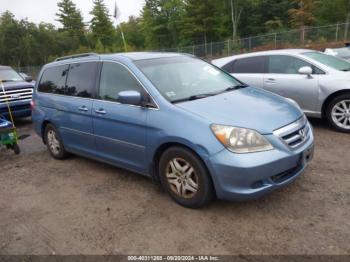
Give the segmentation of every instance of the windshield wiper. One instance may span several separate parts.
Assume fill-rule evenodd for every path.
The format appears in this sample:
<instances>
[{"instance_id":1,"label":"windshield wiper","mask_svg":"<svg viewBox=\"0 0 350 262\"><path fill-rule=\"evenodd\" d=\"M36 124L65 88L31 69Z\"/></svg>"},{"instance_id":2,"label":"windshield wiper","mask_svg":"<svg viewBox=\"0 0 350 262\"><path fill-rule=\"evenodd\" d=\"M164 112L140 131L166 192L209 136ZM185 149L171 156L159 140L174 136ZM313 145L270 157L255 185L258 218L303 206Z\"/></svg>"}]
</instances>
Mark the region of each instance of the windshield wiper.
<instances>
[{"instance_id":1,"label":"windshield wiper","mask_svg":"<svg viewBox=\"0 0 350 262\"><path fill-rule=\"evenodd\" d=\"M1 80L1 82L5 83L6 82L14 82L14 80Z\"/></svg>"},{"instance_id":2,"label":"windshield wiper","mask_svg":"<svg viewBox=\"0 0 350 262\"><path fill-rule=\"evenodd\" d=\"M350 71L350 68L345 68L347 69L342 69L342 71L346 72Z\"/></svg>"},{"instance_id":3,"label":"windshield wiper","mask_svg":"<svg viewBox=\"0 0 350 262\"><path fill-rule=\"evenodd\" d=\"M225 91L230 91L239 89L247 87L247 85L245 84L239 84L231 87L227 87L229 88L225 89Z\"/></svg>"},{"instance_id":4,"label":"windshield wiper","mask_svg":"<svg viewBox=\"0 0 350 262\"><path fill-rule=\"evenodd\" d=\"M222 91L217 94L219 94L235 90L247 87L247 85L243 84L239 84L234 86L229 87Z\"/></svg>"},{"instance_id":5,"label":"windshield wiper","mask_svg":"<svg viewBox=\"0 0 350 262\"><path fill-rule=\"evenodd\" d=\"M184 102L185 101L190 101L204 98L216 95L216 93L210 93L206 94L203 94L195 95L185 98L172 101L172 103Z\"/></svg>"}]
</instances>

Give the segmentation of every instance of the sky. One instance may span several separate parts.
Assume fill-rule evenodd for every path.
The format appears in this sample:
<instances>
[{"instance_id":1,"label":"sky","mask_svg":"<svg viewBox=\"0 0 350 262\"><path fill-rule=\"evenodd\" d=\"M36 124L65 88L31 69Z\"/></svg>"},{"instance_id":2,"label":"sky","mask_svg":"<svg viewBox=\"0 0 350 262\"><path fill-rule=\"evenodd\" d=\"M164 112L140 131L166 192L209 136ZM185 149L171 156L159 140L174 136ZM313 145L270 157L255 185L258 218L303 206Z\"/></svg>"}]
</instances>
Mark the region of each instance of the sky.
<instances>
[{"instance_id":1,"label":"sky","mask_svg":"<svg viewBox=\"0 0 350 262\"><path fill-rule=\"evenodd\" d=\"M7 10L13 13L17 19L21 19L28 18L29 21L34 23L47 22L52 23L59 27L60 25L56 20L55 22L56 16L55 15L58 11L57 2L60 0L0 0L0 14ZM120 15L118 22L127 21L129 16L132 15L138 16L144 4L144 0L117 0L117 4L121 15ZM87 22L91 20L89 13L92 9L93 3L92 5L93 0L73 0L73 1L81 11L84 18L84 22ZM105 2L110 11L110 13L112 16L114 12L115 0L105 0Z\"/></svg>"}]
</instances>

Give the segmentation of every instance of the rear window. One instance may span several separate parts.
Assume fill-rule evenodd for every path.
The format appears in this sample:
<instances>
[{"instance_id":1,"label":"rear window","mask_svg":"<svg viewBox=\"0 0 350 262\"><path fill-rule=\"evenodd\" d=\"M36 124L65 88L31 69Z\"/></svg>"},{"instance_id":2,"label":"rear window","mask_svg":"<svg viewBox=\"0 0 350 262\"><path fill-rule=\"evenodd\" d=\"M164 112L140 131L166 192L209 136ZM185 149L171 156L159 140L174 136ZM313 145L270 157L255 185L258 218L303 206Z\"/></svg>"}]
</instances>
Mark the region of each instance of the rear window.
<instances>
[{"instance_id":1,"label":"rear window","mask_svg":"<svg viewBox=\"0 0 350 262\"><path fill-rule=\"evenodd\" d=\"M43 74L41 78L40 82L38 86L38 91L47 93L60 94L64 94L65 92L65 84L69 66L67 65L61 65L63 66L59 66L46 69Z\"/></svg>"},{"instance_id":2,"label":"rear window","mask_svg":"<svg viewBox=\"0 0 350 262\"><path fill-rule=\"evenodd\" d=\"M236 60L233 64L232 69L230 73L264 73L265 63L265 57L260 57L262 56L258 57L254 57L244 58Z\"/></svg>"}]
</instances>

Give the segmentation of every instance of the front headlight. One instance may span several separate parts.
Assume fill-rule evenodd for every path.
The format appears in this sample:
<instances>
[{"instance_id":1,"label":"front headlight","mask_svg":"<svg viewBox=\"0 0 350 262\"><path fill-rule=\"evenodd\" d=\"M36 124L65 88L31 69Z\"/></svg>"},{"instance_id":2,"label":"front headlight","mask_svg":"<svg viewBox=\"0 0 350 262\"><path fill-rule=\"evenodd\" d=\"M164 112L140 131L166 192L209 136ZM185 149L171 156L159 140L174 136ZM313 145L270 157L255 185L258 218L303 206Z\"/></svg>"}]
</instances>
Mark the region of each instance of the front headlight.
<instances>
[{"instance_id":1,"label":"front headlight","mask_svg":"<svg viewBox=\"0 0 350 262\"><path fill-rule=\"evenodd\" d=\"M216 137L226 148L235 153L249 153L263 151L272 150L273 146L260 134L254 130L242 128L220 125L212 124L211 128Z\"/></svg>"}]
</instances>

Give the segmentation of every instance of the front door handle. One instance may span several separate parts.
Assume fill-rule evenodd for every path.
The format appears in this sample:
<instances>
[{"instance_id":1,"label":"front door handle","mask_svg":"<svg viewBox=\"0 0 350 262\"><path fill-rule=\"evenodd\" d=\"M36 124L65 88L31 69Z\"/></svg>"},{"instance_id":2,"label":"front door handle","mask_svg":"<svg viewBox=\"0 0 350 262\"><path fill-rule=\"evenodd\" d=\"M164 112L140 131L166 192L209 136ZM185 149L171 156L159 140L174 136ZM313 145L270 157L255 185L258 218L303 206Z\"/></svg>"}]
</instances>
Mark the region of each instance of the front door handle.
<instances>
[{"instance_id":1,"label":"front door handle","mask_svg":"<svg viewBox=\"0 0 350 262\"><path fill-rule=\"evenodd\" d=\"M107 112L103 109L102 108L95 110L95 112L96 114L105 115Z\"/></svg>"},{"instance_id":2,"label":"front door handle","mask_svg":"<svg viewBox=\"0 0 350 262\"><path fill-rule=\"evenodd\" d=\"M88 110L89 109L85 106L81 106L77 109L82 112L87 112Z\"/></svg>"},{"instance_id":3,"label":"front door handle","mask_svg":"<svg viewBox=\"0 0 350 262\"><path fill-rule=\"evenodd\" d=\"M265 80L265 82L270 83L275 83L276 81L277 80L273 78L269 78Z\"/></svg>"}]
</instances>

